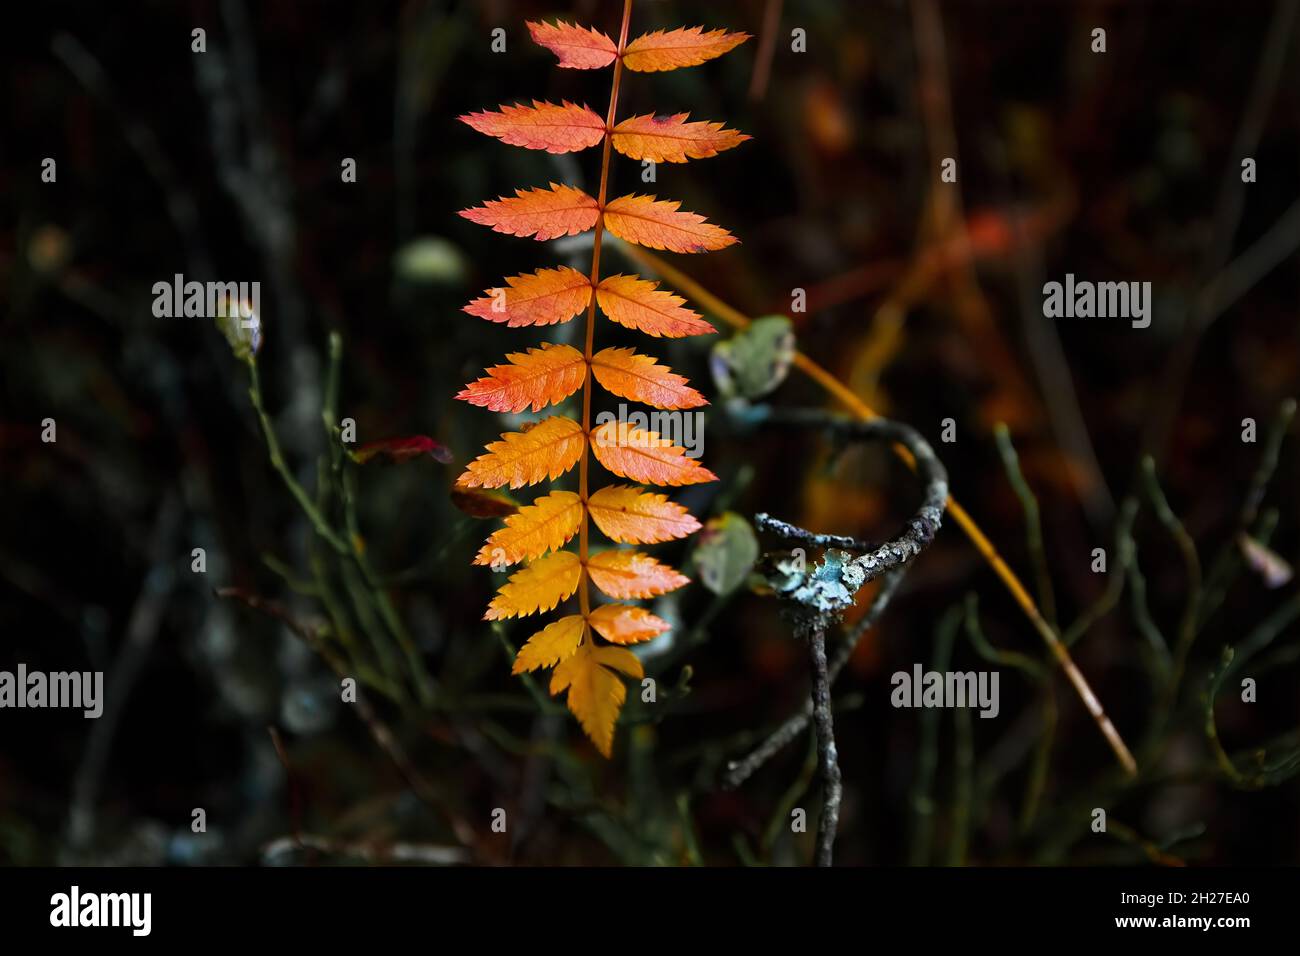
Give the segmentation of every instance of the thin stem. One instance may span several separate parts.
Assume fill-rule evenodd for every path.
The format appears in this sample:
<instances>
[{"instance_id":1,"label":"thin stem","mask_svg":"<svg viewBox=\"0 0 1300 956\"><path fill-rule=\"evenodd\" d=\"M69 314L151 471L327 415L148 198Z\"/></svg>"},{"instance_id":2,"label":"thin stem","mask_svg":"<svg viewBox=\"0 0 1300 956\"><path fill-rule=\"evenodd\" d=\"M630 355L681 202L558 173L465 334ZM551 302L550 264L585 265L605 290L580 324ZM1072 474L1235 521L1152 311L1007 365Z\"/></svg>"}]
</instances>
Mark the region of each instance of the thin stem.
<instances>
[{"instance_id":1,"label":"thin stem","mask_svg":"<svg viewBox=\"0 0 1300 956\"><path fill-rule=\"evenodd\" d=\"M434 700L433 689L414 641L384 588L365 552L356 509L355 479L348 467L344 466L341 475L341 491L347 528L352 542L352 557L382 619L404 655L411 670L421 705L428 707Z\"/></svg>"},{"instance_id":2,"label":"thin stem","mask_svg":"<svg viewBox=\"0 0 1300 956\"><path fill-rule=\"evenodd\" d=\"M579 552L581 575L578 592L581 611L584 618L591 612L587 566L589 547L589 516L587 512L591 428L592 370L596 316L596 299L595 290L600 280L600 265L604 224L604 211L607 199L613 130L623 66L622 55L627 42L632 0L625 0L618 44L618 56L614 61L611 93L607 113L602 150L600 182L597 200L600 213L594 227L592 263L589 279L592 291L587 314L584 355L586 366L582 395L582 431L588 445L580 459L579 480L579 496L584 508L579 537ZM583 642L589 639L584 629Z\"/></svg>"},{"instance_id":3,"label":"thin stem","mask_svg":"<svg viewBox=\"0 0 1300 956\"><path fill-rule=\"evenodd\" d=\"M1132 534L1132 528L1138 509L1138 499L1130 495L1121 502L1116 524L1116 551L1119 564L1108 576L1107 586L1096 602L1080 613L1077 619L1063 632L1062 641L1067 647L1071 646L1114 608L1120 598L1135 549Z\"/></svg>"},{"instance_id":4,"label":"thin stem","mask_svg":"<svg viewBox=\"0 0 1300 956\"><path fill-rule=\"evenodd\" d=\"M349 552L348 546L334 530L290 471L285 460L275 431L264 406L262 389L256 361L249 361L250 377L249 394L263 432L271 463L302 510L311 522L318 535L340 554L346 556Z\"/></svg>"},{"instance_id":5,"label":"thin stem","mask_svg":"<svg viewBox=\"0 0 1300 956\"><path fill-rule=\"evenodd\" d=\"M346 590L357 619L364 633L368 634L381 666L388 679L401 687L402 681L401 670L391 644L391 639L375 616L370 594L363 581L357 568L351 562L343 561L339 566ZM404 703L407 696L403 686L402 697Z\"/></svg>"},{"instance_id":6,"label":"thin stem","mask_svg":"<svg viewBox=\"0 0 1300 956\"><path fill-rule=\"evenodd\" d=\"M813 715L816 730L819 760L823 784L823 807L817 834L817 866L831 867L842 792L842 783L834 734L828 666L825 647L825 630L817 625L808 634L810 660L813 678L812 687Z\"/></svg>"},{"instance_id":7,"label":"thin stem","mask_svg":"<svg viewBox=\"0 0 1300 956\"><path fill-rule=\"evenodd\" d=\"M1239 786L1245 786L1247 781L1223 747L1218 734L1215 713L1215 701L1233 662L1234 652L1231 647L1224 646L1218 668L1211 674L1204 697L1205 725L1205 733L1208 743L1220 769L1226 779Z\"/></svg>"},{"instance_id":8,"label":"thin stem","mask_svg":"<svg viewBox=\"0 0 1300 956\"><path fill-rule=\"evenodd\" d=\"M811 698L803 710L787 719L758 746L743 759L728 763L722 786L729 790L739 786L805 730L812 715L813 708ZM891 570L881 580L881 586L870 608L839 646L830 665L830 680L833 684L850 659L861 637L874 626L888 607L904 576L907 567Z\"/></svg>"},{"instance_id":9,"label":"thin stem","mask_svg":"<svg viewBox=\"0 0 1300 956\"><path fill-rule=\"evenodd\" d=\"M1041 701L1042 715L1042 730L1034 753L1034 757L1025 786L1024 798L1018 826L1022 834L1029 832L1035 821L1045 788L1050 764L1057 720L1057 708L1052 683L1048 681L1043 684Z\"/></svg>"},{"instance_id":10,"label":"thin stem","mask_svg":"<svg viewBox=\"0 0 1300 956\"><path fill-rule=\"evenodd\" d=\"M1021 504L1026 524L1026 536L1029 553L1037 581L1038 600L1047 621L1057 627L1054 595L1048 571L1038 502L1022 473L1017 453L1011 440L1007 426L999 421L994 430L995 438L1008 480Z\"/></svg>"},{"instance_id":11,"label":"thin stem","mask_svg":"<svg viewBox=\"0 0 1300 956\"><path fill-rule=\"evenodd\" d=\"M966 634L976 651L982 658L1000 666L1010 667L1022 671L1033 683L1041 682L1047 675L1042 665L1032 657L1017 652L1001 650L990 643L984 633L979 621L978 596L972 591L966 597L965 622Z\"/></svg>"},{"instance_id":12,"label":"thin stem","mask_svg":"<svg viewBox=\"0 0 1300 956\"><path fill-rule=\"evenodd\" d=\"M933 840L934 814L935 805L933 789L938 761L938 746L940 715L939 709L924 709L920 716L920 735L916 768L909 795L910 812L908 861L910 866L924 866L930 863ZM945 673L949 668L953 647L962 612L960 608L952 607L943 615L936 629L931 670Z\"/></svg>"},{"instance_id":13,"label":"thin stem","mask_svg":"<svg viewBox=\"0 0 1300 956\"><path fill-rule=\"evenodd\" d=\"M1177 543L1183 558L1186 577L1185 587L1186 597L1170 671L1157 708L1156 733L1162 729L1177 701L1179 688L1196 634L1196 625L1202 593L1202 570L1196 545L1181 521L1173 511L1159 483L1153 458L1146 456L1142 462L1142 474L1148 497L1160 521Z\"/></svg>"}]
</instances>

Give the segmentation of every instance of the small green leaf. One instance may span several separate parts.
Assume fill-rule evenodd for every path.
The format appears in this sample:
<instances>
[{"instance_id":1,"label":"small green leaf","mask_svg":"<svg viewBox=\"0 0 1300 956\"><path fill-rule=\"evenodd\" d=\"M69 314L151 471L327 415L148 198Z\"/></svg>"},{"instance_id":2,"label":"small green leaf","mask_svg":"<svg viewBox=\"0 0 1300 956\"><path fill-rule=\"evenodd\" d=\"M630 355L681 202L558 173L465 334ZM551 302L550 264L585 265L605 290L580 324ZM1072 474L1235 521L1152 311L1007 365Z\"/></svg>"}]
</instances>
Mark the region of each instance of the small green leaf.
<instances>
[{"instance_id":1,"label":"small green leaf","mask_svg":"<svg viewBox=\"0 0 1300 956\"><path fill-rule=\"evenodd\" d=\"M766 316L757 319L748 327L729 340L717 343L712 350L710 367L719 390L728 398L756 399L774 391L788 375L795 355L795 340L790 320L783 316Z\"/></svg>"},{"instance_id":2,"label":"small green leaf","mask_svg":"<svg viewBox=\"0 0 1300 956\"><path fill-rule=\"evenodd\" d=\"M734 590L746 581L759 555L759 544L754 531L746 519L733 512L727 512L717 518L711 519L698 534L698 543L694 553L694 563L699 572L700 581L715 594L724 595Z\"/></svg>"}]
</instances>

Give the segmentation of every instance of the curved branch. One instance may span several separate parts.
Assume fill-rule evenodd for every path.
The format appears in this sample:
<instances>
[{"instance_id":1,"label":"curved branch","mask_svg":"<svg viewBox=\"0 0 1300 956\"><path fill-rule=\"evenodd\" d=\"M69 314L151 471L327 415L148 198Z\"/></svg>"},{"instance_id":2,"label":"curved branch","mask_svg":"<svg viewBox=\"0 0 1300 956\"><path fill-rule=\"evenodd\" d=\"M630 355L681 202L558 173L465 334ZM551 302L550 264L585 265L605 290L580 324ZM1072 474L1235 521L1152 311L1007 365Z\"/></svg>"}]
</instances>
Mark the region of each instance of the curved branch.
<instances>
[{"instance_id":1,"label":"curved branch","mask_svg":"<svg viewBox=\"0 0 1300 956\"><path fill-rule=\"evenodd\" d=\"M851 652L856 638L836 658L836 670L828 666L824 632L853 603L863 584L888 573L880 599L867 615L869 623L879 618L908 565L932 541L939 528L948 498L947 471L923 437L910 426L884 419L860 421L835 416L816 410L799 409L776 412L760 410L760 422L797 427L820 427L851 441L885 440L901 445L910 453L925 487L922 503L895 538L877 547L851 537L817 534L766 514L755 515L757 527L774 532L784 539L827 549L819 562L810 569L802 551L764 555L763 564L768 583L784 601L797 633L808 640L812 678L810 707L781 726L775 734L748 757L728 767L727 786L736 786L803 729L811 715L815 725L823 792L823 807L818 827L816 859L818 866L831 866L842 791L832 714L831 683Z\"/></svg>"},{"instance_id":2,"label":"curved branch","mask_svg":"<svg viewBox=\"0 0 1300 956\"><path fill-rule=\"evenodd\" d=\"M809 570L802 554L772 555L766 556L768 582L781 597L792 604L795 617L815 616L825 627L855 601L857 591L868 582L913 560L933 539L940 526L948 497L947 472L929 444L916 430L902 423L879 418L864 422L832 415L816 410L798 409L765 414L763 420L774 425L823 428L838 436L855 441L888 441L902 445L913 456L925 488L922 503L895 538L877 546L844 536L816 534L763 513L755 516L755 524L788 540L829 548L820 562Z\"/></svg>"}]
</instances>

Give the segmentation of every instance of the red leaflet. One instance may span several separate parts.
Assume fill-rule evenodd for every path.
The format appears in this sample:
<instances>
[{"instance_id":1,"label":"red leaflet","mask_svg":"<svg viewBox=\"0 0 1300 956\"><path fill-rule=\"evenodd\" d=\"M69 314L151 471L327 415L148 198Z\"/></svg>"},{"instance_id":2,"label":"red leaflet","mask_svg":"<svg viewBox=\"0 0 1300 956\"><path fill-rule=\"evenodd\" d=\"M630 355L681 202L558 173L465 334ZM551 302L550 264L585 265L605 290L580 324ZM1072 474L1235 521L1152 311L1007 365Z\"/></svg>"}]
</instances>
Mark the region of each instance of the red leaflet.
<instances>
[{"instance_id":1,"label":"red leaflet","mask_svg":"<svg viewBox=\"0 0 1300 956\"><path fill-rule=\"evenodd\" d=\"M613 62L617 55L617 47L610 37L591 28L586 28L561 21L554 24L530 21L527 25L534 42L551 50L559 59L558 66L566 68L587 69L601 68Z\"/></svg>"},{"instance_id":2,"label":"red leaflet","mask_svg":"<svg viewBox=\"0 0 1300 956\"><path fill-rule=\"evenodd\" d=\"M423 435L385 439L364 444L349 453L352 459L359 464L364 464L379 455L396 462L429 455L439 462L446 464L452 462L452 454L450 450L430 437Z\"/></svg>"},{"instance_id":3,"label":"red leaflet","mask_svg":"<svg viewBox=\"0 0 1300 956\"><path fill-rule=\"evenodd\" d=\"M604 137L604 120L590 109L566 101L561 105L535 101L531 107L522 105L502 106L499 112L486 111L462 116L461 120L480 132L496 137L509 144L556 153L566 153L582 150L600 143Z\"/></svg>"}]
</instances>

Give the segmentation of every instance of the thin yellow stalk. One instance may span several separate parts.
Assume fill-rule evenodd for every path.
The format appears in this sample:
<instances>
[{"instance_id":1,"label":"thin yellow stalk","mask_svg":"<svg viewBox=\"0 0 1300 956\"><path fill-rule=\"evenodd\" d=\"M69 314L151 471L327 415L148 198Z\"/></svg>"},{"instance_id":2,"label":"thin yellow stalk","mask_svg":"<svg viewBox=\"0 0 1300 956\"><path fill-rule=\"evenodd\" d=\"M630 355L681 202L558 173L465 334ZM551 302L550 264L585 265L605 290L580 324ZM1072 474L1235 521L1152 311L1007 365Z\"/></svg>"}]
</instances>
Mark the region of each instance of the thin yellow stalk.
<instances>
[{"instance_id":1,"label":"thin yellow stalk","mask_svg":"<svg viewBox=\"0 0 1300 956\"><path fill-rule=\"evenodd\" d=\"M1054 630L1043 617L1034 600L970 515L954 498L949 497L946 508L983 558L993 569L1055 657L1126 772L1135 776L1138 767L1133 756ZM625 244L627 253L661 276L677 289L733 327L743 329L751 323L750 318L713 294L687 275L657 256L638 246ZM860 420L869 420L880 416L829 371L801 352L796 352L793 364L838 399ZM910 467L914 466L910 452L896 444L894 450Z\"/></svg>"}]
</instances>

